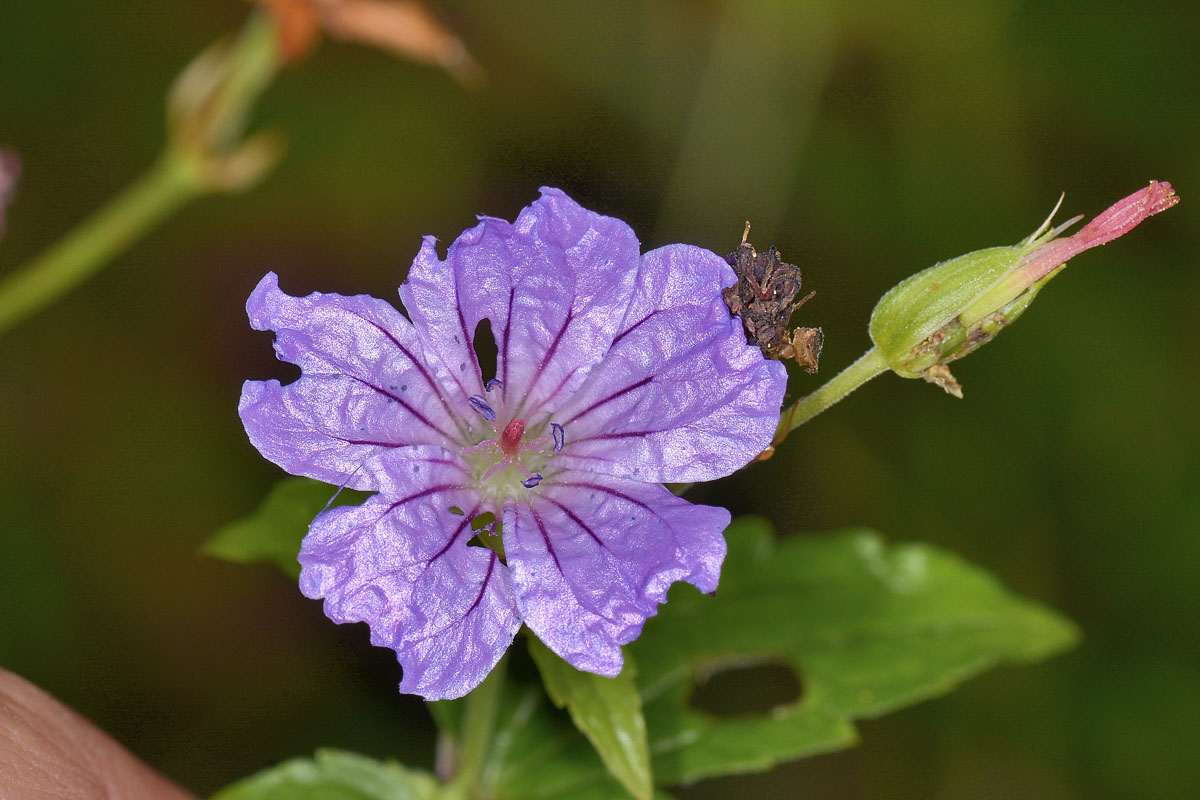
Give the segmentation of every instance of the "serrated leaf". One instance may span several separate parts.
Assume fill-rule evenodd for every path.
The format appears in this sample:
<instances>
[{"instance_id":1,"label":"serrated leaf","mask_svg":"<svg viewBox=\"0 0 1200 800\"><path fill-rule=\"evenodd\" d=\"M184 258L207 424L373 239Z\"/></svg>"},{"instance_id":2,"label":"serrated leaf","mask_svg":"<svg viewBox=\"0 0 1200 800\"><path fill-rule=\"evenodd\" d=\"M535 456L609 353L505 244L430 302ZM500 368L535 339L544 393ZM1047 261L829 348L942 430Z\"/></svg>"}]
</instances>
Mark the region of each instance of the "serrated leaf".
<instances>
[{"instance_id":1,"label":"serrated leaf","mask_svg":"<svg viewBox=\"0 0 1200 800\"><path fill-rule=\"evenodd\" d=\"M843 748L856 742L852 719L873 716L947 692L963 680L1002 661L1032 661L1069 647L1078 637L1072 624L1041 606L1013 595L984 571L940 549L925 545L886 545L878 535L865 529L826 535L788 537L777 544L766 522L743 518L726 531L729 549L718 594L710 599L683 585L672 589L670 599L630 649L637 657L655 776L662 783L685 782L708 776L766 769L781 761ZM757 661L789 664L800 678L803 693L798 700L768 713L720 719L690 707L689 698L701 677L726 665Z\"/></svg>"},{"instance_id":2,"label":"serrated leaf","mask_svg":"<svg viewBox=\"0 0 1200 800\"><path fill-rule=\"evenodd\" d=\"M627 656L620 676L610 678L577 670L554 653L539 640L531 636L528 640L530 653L541 674L547 693L557 707L567 709L576 727L586 736L611 774L637 799L650 798L654 792L645 725L638 688L634 679L636 671L631 657Z\"/></svg>"},{"instance_id":3,"label":"serrated leaf","mask_svg":"<svg viewBox=\"0 0 1200 800\"><path fill-rule=\"evenodd\" d=\"M311 759L304 758L288 761L233 784L218 792L210 800L434 800L439 794L440 786L433 776L421 771L407 768L393 762L381 762L361 755L335 750L321 750Z\"/></svg>"},{"instance_id":4,"label":"serrated leaf","mask_svg":"<svg viewBox=\"0 0 1200 800\"><path fill-rule=\"evenodd\" d=\"M296 559L302 541L314 516L326 507L336 495L333 505L361 503L369 494L347 489L338 493L336 487L306 478L291 477L279 481L271 488L258 508L251 515L222 527L203 545L202 550L208 555L240 563L271 563L293 578L298 577L300 569Z\"/></svg>"}]
</instances>

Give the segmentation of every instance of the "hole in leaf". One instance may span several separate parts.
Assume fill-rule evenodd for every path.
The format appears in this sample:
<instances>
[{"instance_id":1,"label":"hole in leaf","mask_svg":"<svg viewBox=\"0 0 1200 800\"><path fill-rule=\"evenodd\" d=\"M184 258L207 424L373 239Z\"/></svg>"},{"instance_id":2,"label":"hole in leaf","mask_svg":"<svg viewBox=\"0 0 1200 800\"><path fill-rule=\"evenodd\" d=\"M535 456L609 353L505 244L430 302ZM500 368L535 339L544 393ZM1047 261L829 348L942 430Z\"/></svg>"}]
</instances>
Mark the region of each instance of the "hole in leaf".
<instances>
[{"instance_id":1,"label":"hole in leaf","mask_svg":"<svg viewBox=\"0 0 1200 800\"><path fill-rule=\"evenodd\" d=\"M695 669L695 684L686 702L693 709L720 718L741 717L766 714L780 707L793 705L801 699L803 691L800 677L784 657L752 657L742 660L730 660L700 666Z\"/></svg>"},{"instance_id":2,"label":"hole in leaf","mask_svg":"<svg viewBox=\"0 0 1200 800\"><path fill-rule=\"evenodd\" d=\"M473 336L473 345L480 367L482 379L485 383L496 376L498 348L493 335L489 320L483 318L476 327Z\"/></svg>"}]
</instances>

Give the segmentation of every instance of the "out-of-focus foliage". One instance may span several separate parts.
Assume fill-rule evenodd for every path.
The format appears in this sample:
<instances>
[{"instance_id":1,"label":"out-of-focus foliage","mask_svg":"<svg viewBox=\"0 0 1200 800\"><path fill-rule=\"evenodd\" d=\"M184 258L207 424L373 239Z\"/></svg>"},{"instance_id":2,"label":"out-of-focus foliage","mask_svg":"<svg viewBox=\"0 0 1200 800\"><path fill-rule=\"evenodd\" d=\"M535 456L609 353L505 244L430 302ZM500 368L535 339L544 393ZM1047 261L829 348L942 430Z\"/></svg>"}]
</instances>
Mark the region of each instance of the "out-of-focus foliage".
<instances>
[{"instance_id":1,"label":"out-of-focus foliage","mask_svg":"<svg viewBox=\"0 0 1200 800\"><path fill-rule=\"evenodd\" d=\"M954 254L1021 238L1064 189L1063 214L1092 213L1152 178L1172 180L1182 207L1080 261L1046 291L1013 331L955 370L968 399L959 402L926 385L883 377L793 434L772 460L695 494L697 500L767 514L781 531L866 526L945 546L1081 623L1084 644L1046 666L992 672L943 699L861 726L861 746L750 778L718 779L675 792L682 797L787 796L858 798L986 797L1100 798L1189 796L1200 779L1192 744L1200 701L1195 576L1200 570L1200 443L1195 417L1200 347L1193 330L1200 231L1189 200L1200 181L1196 11L1185 2L901 3L688 2L513 3L465 0L440 6L489 77L485 89L469 93L442 72L328 41L266 94L259 121L288 134L289 154L258 190L191 206L74 295L7 334L0 349L0 660L87 714L156 766L202 794L271 763L327 745L430 764L434 729L419 701L395 694L399 671L391 652L371 649L361 626L333 626L281 576L197 556L198 546L219 526L250 513L279 474L247 445L235 412L242 379L291 376L244 321L244 298L267 268L278 270L288 291L391 294L425 233L448 239L482 213L511 217L546 183L631 222L648 247L684 240L729 253L749 218L757 246L778 245L818 295L796 316L827 334L821 369L827 376L867 348L866 320L877 297L906 275ZM172 78L195 53L242 23L244 2L43 0L0 10L0 142L19 153L24 167L0 246L0 270L24 261L126 184L160 151L163 99ZM794 375L795 391L807 391L825 376Z\"/></svg>"},{"instance_id":2,"label":"out-of-focus foliage","mask_svg":"<svg viewBox=\"0 0 1200 800\"><path fill-rule=\"evenodd\" d=\"M438 784L432 775L393 763L379 762L358 755L325 749L311 759L305 758L294 759L239 782L215 794L211 800L433 800L438 797Z\"/></svg>"},{"instance_id":3,"label":"out-of-focus foliage","mask_svg":"<svg viewBox=\"0 0 1200 800\"><path fill-rule=\"evenodd\" d=\"M271 563L293 579L299 578L300 566L297 560L300 543L314 517L330 505L359 504L369 495L354 490L340 489L309 479L288 477L272 486L257 509L247 517L225 525L204 543L202 550L206 554L240 563Z\"/></svg>"}]
</instances>

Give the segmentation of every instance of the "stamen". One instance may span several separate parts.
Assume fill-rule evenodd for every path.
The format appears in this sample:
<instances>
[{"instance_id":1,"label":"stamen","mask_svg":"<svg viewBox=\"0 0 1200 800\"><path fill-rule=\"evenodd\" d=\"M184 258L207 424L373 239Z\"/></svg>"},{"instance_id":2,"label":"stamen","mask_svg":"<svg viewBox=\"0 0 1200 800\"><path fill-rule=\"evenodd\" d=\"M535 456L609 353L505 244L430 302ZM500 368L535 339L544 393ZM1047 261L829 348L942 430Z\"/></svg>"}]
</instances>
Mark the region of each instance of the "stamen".
<instances>
[{"instance_id":1,"label":"stamen","mask_svg":"<svg viewBox=\"0 0 1200 800\"><path fill-rule=\"evenodd\" d=\"M560 452L565 445L565 431L563 427L557 423L551 422L551 429L554 442L554 446L553 448L555 452Z\"/></svg>"},{"instance_id":2,"label":"stamen","mask_svg":"<svg viewBox=\"0 0 1200 800\"><path fill-rule=\"evenodd\" d=\"M485 385L485 391L490 392L496 389L503 389L503 382L498 379L490 379Z\"/></svg>"},{"instance_id":3,"label":"stamen","mask_svg":"<svg viewBox=\"0 0 1200 800\"><path fill-rule=\"evenodd\" d=\"M540 473L533 473L528 479L522 481L522 485L526 488L532 489L538 485L542 481L543 477Z\"/></svg>"},{"instance_id":4,"label":"stamen","mask_svg":"<svg viewBox=\"0 0 1200 800\"><path fill-rule=\"evenodd\" d=\"M473 395L468 398L473 408L484 417L487 421L494 421L496 417L495 411L490 407L484 398L480 395Z\"/></svg>"}]
</instances>

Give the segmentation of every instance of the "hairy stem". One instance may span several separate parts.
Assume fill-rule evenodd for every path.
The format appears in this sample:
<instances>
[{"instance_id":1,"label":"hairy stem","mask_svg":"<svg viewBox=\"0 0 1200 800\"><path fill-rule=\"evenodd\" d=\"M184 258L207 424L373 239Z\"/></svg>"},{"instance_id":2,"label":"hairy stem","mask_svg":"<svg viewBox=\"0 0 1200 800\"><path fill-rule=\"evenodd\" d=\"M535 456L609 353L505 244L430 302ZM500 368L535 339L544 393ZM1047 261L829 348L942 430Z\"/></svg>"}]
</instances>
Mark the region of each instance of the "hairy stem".
<instances>
[{"instance_id":1,"label":"hairy stem","mask_svg":"<svg viewBox=\"0 0 1200 800\"><path fill-rule=\"evenodd\" d=\"M838 402L860 386L888 369L887 363L878 348L873 348L812 393L800 398L782 414L769 452L783 441L790 432Z\"/></svg>"}]
</instances>

